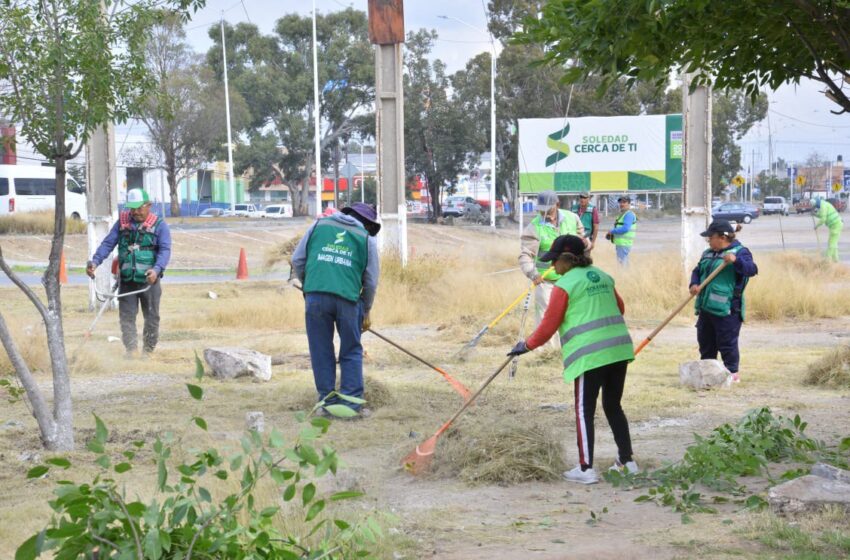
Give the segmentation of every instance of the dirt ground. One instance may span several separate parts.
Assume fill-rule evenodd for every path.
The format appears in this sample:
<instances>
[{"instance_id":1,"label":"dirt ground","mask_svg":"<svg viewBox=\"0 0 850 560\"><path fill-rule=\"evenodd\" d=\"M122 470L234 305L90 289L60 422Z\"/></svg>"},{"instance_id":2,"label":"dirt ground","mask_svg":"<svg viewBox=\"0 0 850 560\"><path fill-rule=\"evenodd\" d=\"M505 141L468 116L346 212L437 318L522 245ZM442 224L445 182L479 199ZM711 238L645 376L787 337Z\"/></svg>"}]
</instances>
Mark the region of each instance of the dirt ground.
<instances>
[{"instance_id":1,"label":"dirt ground","mask_svg":"<svg viewBox=\"0 0 850 560\"><path fill-rule=\"evenodd\" d=\"M693 524L683 525L678 514L651 504L634 503L640 491L622 491L604 482L588 487L561 482L469 486L456 478L412 477L401 470L399 460L430 434L463 403L440 377L369 334L364 336L366 379L383 383L393 398L364 422L334 422L328 439L340 452L348 467L328 485L337 489L362 489L367 494L349 513L376 511L393 514L378 557L459 559L666 558L786 557L783 551L751 537L757 515L734 505L722 505L718 514L697 514ZM289 357L267 384L207 380L203 413L211 428L197 443L233 444L243 428L245 411L263 410L267 425L292 430L292 414L312 404L313 393L299 296L277 281L165 286L161 343L153 360L123 360L119 342L107 342L107 336L119 336L116 315L107 313L93 338L81 351L83 365L72 379L79 444L93 428L92 411L104 419L117 440L152 436L165 430L184 430L191 405L183 385L192 379L194 352L213 345L244 346ZM850 393L803 385L806 366L835 345L848 342L848 317L746 323L742 333L742 382L730 388L704 392L691 392L678 385L678 363L697 357L693 320L683 315L662 332L630 368L624 400L638 463L649 468L680 459L694 433L705 434L720 423L737 421L748 409L768 405L778 414L803 416L812 435L832 444L850 434ZM43 526L49 518L48 499L55 479L25 480L25 471L49 456L39 448L34 420L21 403L9 405L0 406L0 558L11 557L18 543ZM473 390L493 371L516 336L516 317L487 336L465 362L455 358L455 351L501 309L494 304L470 316L452 307L414 321L374 326L377 330L440 365ZM516 379L498 378L474 408L458 422L458 429L497 417L539 420L552 427L571 466L576 458L571 389L562 382L557 363L534 354L522 358ZM266 241L252 244L248 257L259 264L266 248L299 232L296 225L249 226L225 234L213 229L175 231L175 266L232 266L243 236ZM411 245L418 254L441 254L451 262L472 259L481 247L513 247L517 232L416 225L411 228ZM678 259L676 221L642 221L634 258L666 251ZM38 346L37 321L26 301L12 288L0 288L0 310L22 339ZM93 316L86 310L86 288L72 286L64 291L68 351L77 349ZM770 216L748 226L742 239L756 254L780 250L777 217ZM782 218L786 242L803 251L817 251L809 216ZM40 239L0 238L6 257L36 261L47 249ZM604 469L612 462L616 451L602 412L597 414L597 469ZM258 304L282 309L280 316L246 318L240 325L221 318L223 310ZM521 289L525 281L497 258L486 281ZM628 317L634 339L644 337L662 317ZM127 488L145 494L154 475L153 468L140 468ZM84 240L74 238L67 243L75 259L84 260ZM385 317L406 301L379 301ZM76 465L91 463L86 451L70 454ZM205 298L207 289L221 294L214 303ZM49 388L49 374L38 375L44 389ZM80 466L80 477L95 470ZM850 254L846 239L841 250Z\"/></svg>"}]
</instances>

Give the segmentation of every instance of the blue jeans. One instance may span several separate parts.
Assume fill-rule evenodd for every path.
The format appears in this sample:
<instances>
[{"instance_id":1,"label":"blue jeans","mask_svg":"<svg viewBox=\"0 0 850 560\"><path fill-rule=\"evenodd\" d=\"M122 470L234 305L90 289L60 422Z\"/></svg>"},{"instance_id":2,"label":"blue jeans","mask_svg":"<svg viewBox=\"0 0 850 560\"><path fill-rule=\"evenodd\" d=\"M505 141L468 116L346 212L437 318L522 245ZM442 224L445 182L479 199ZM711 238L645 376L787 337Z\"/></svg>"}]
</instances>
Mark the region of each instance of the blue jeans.
<instances>
[{"instance_id":1,"label":"blue jeans","mask_svg":"<svg viewBox=\"0 0 850 560\"><path fill-rule=\"evenodd\" d=\"M616 256L619 264L623 266L629 266L629 254L632 246L619 246L619 245L615 247L616 251Z\"/></svg>"},{"instance_id":2,"label":"blue jeans","mask_svg":"<svg viewBox=\"0 0 850 560\"><path fill-rule=\"evenodd\" d=\"M336 389L336 360L334 344L334 327L339 334L340 340L339 362L341 373L340 394L362 398L364 389L362 366L361 326L363 317L360 302L352 302L333 294L319 292L305 293L306 325L311 363L319 402ZM327 400L326 404L345 404L355 410L359 410L359 405L333 397Z\"/></svg>"}]
</instances>

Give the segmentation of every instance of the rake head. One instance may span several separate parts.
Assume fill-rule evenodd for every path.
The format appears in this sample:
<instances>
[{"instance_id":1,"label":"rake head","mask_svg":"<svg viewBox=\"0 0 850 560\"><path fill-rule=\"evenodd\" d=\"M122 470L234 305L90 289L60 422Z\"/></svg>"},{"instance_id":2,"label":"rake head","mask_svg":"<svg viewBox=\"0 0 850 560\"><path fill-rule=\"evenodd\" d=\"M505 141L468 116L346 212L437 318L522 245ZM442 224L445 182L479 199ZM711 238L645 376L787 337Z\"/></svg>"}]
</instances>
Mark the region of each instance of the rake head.
<instances>
[{"instance_id":1,"label":"rake head","mask_svg":"<svg viewBox=\"0 0 850 560\"><path fill-rule=\"evenodd\" d=\"M401 464L405 471L414 476L422 474L428 470L433 459L438 436L434 435L417 446L412 452L402 459Z\"/></svg>"}]
</instances>

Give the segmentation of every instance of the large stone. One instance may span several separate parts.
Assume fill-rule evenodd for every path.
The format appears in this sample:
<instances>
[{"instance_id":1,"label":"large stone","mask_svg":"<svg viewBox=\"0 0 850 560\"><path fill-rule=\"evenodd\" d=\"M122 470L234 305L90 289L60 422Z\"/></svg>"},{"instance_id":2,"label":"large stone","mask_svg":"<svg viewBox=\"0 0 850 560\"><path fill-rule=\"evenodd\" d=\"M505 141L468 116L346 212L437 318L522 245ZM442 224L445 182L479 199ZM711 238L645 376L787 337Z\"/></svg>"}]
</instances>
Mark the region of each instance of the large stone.
<instances>
[{"instance_id":1,"label":"large stone","mask_svg":"<svg viewBox=\"0 0 850 560\"><path fill-rule=\"evenodd\" d=\"M712 359L707 360L701 360L682 363L679 368L680 381L684 386L699 390L721 386L728 386L730 381L730 373L720 361Z\"/></svg>"},{"instance_id":2,"label":"large stone","mask_svg":"<svg viewBox=\"0 0 850 560\"><path fill-rule=\"evenodd\" d=\"M823 463L816 463L811 470L811 474L823 478L833 480L844 483L850 484L850 471L842 469Z\"/></svg>"},{"instance_id":3,"label":"large stone","mask_svg":"<svg viewBox=\"0 0 850 560\"><path fill-rule=\"evenodd\" d=\"M813 475L807 475L782 484L770 489L768 493L768 501L772 510L778 514L794 514L819 511L828 506L839 506L850 513L850 484Z\"/></svg>"},{"instance_id":4,"label":"large stone","mask_svg":"<svg viewBox=\"0 0 850 560\"><path fill-rule=\"evenodd\" d=\"M212 371L211 375L219 379L233 379L239 377L252 377L254 381L269 381L271 377L271 356L249 349L233 347L217 347L204 350L204 358Z\"/></svg>"}]
</instances>

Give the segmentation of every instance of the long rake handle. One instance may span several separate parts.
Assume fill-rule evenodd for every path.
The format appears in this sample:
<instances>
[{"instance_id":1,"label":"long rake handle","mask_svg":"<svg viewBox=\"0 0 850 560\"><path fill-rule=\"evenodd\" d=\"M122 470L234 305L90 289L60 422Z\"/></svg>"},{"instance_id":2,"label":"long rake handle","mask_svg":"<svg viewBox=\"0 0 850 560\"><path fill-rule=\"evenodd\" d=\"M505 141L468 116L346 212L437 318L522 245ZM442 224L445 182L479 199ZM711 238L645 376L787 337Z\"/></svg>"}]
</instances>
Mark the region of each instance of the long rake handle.
<instances>
[{"instance_id":1,"label":"long rake handle","mask_svg":"<svg viewBox=\"0 0 850 560\"><path fill-rule=\"evenodd\" d=\"M484 390L508 365L514 357L509 355L508 357L500 366L497 370L493 372L468 400L464 404L432 437L437 437L444 433L459 416L473 403Z\"/></svg>"},{"instance_id":2,"label":"long rake handle","mask_svg":"<svg viewBox=\"0 0 850 560\"><path fill-rule=\"evenodd\" d=\"M370 328L369 327L368 331L392 346L438 372L451 382L458 383L456 380L449 375L446 371L411 352L383 335Z\"/></svg>"},{"instance_id":3,"label":"long rake handle","mask_svg":"<svg viewBox=\"0 0 850 560\"><path fill-rule=\"evenodd\" d=\"M691 293L669 316L646 337L635 350L635 355L636 355L653 340L653 339L695 296ZM725 260L720 266L711 273L699 286L700 291L712 281L728 264Z\"/></svg>"}]
</instances>

